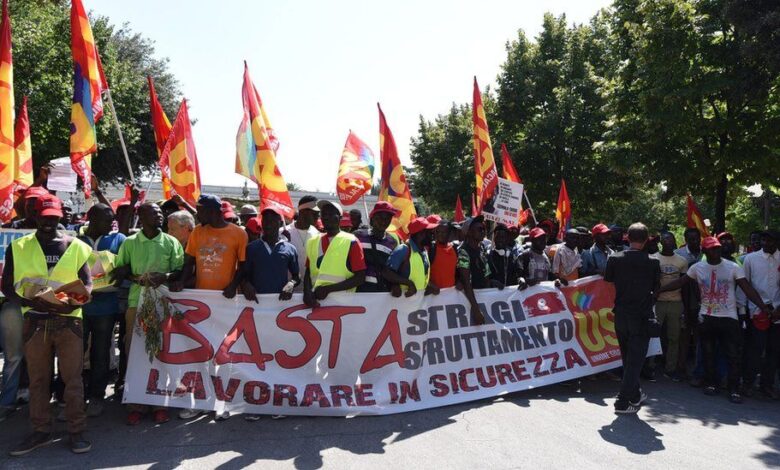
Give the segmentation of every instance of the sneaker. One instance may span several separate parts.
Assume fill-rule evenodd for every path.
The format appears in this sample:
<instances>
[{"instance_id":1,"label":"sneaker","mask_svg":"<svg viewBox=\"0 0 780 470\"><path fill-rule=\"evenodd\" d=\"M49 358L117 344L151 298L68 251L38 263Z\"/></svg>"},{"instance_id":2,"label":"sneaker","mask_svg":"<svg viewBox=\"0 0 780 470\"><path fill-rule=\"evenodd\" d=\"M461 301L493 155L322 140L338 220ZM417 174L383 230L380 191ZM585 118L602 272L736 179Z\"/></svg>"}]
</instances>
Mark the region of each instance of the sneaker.
<instances>
[{"instance_id":1,"label":"sneaker","mask_svg":"<svg viewBox=\"0 0 780 470\"><path fill-rule=\"evenodd\" d=\"M656 375L654 371L647 371L649 372L644 372L640 374L642 379L652 383L656 383L657 381Z\"/></svg>"},{"instance_id":2,"label":"sneaker","mask_svg":"<svg viewBox=\"0 0 780 470\"><path fill-rule=\"evenodd\" d=\"M69 445L72 452L78 454L89 452L91 449L91 443L85 439L83 437L81 433L71 433L69 437Z\"/></svg>"},{"instance_id":3,"label":"sneaker","mask_svg":"<svg viewBox=\"0 0 780 470\"><path fill-rule=\"evenodd\" d=\"M244 416L244 420L250 422L255 422L260 420L262 416L263 415L257 414L247 414L245 415Z\"/></svg>"},{"instance_id":4,"label":"sneaker","mask_svg":"<svg viewBox=\"0 0 780 470\"><path fill-rule=\"evenodd\" d=\"M729 396L729 401L732 403L737 404L741 404L743 403L743 399L741 395L737 392L732 392Z\"/></svg>"},{"instance_id":5,"label":"sneaker","mask_svg":"<svg viewBox=\"0 0 780 470\"><path fill-rule=\"evenodd\" d=\"M99 399L94 399L89 402L86 409L86 413L87 417L97 417L103 414L104 410L104 401Z\"/></svg>"},{"instance_id":6,"label":"sneaker","mask_svg":"<svg viewBox=\"0 0 780 470\"><path fill-rule=\"evenodd\" d=\"M714 386L705 386L703 390L705 395L713 396L718 394L717 388Z\"/></svg>"},{"instance_id":7,"label":"sneaker","mask_svg":"<svg viewBox=\"0 0 780 470\"><path fill-rule=\"evenodd\" d=\"M133 426L138 425L141 421L143 417L142 413L138 411L131 411L127 416L127 417L126 421L127 425Z\"/></svg>"},{"instance_id":8,"label":"sneaker","mask_svg":"<svg viewBox=\"0 0 780 470\"><path fill-rule=\"evenodd\" d=\"M217 421L225 421L229 419L231 414L227 411L223 411L222 413L216 412L215 412L214 416L214 420Z\"/></svg>"},{"instance_id":9,"label":"sneaker","mask_svg":"<svg viewBox=\"0 0 780 470\"><path fill-rule=\"evenodd\" d=\"M648 399L648 395L644 392L640 390L640 395L639 399L635 402L629 401L629 404L633 406L639 407Z\"/></svg>"},{"instance_id":10,"label":"sneaker","mask_svg":"<svg viewBox=\"0 0 780 470\"><path fill-rule=\"evenodd\" d=\"M17 410L13 407L0 407L0 422L5 421L12 413L16 411Z\"/></svg>"},{"instance_id":11,"label":"sneaker","mask_svg":"<svg viewBox=\"0 0 780 470\"><path fill-rule=\"evenodd\" d=\"M153 420L155 424L163 424L169 422L170 418L168 411L164 409L158 409L153 412Z\"/></svg>"},{"instance_id":12,"label":"sneaker","mask_svg":"<svg viewBox=\"0 0 780 470\"><path fill-rule=\"evenodd\" d=\"M30 435L19 445L12 450L9 454L12 456L22 456L36 449L47 445L53 442L52 435L49 433L35 431Z\"/></svg>"},{"instance_id":13,"label":"sneaker","mask_svg":"<svg viewBox=\"0 0 780 470\"><path fill-rule=\"evenodd\" d=\"M17 402L20 404L25 404L29 403L29 396L30 396L28 387L23 389L19 389L17 393Z\"/></svg>"},{"instance_id":14,"label":"sneaker","mask_svg":"<svg viewBox=\"0 0 780 470\"><path fill-rule=\"evenodd\" d=\"M187 420L190 419L195 418L205 412L201 410L189 409L182 409L179 413L178 415L179 419Z\"/></svg>"},{"instance_id":15,"label":"sneaker","mask_svg":"<svg viewBox=\"0 0 780 470\"><path fill-rule=\"evenodd\" d=\"M276 420L285 419L288 417L285 415L272 415L271 418L272 420Z\"/></svg>"},{"instance_id":16,"label":"sneaker","mask_svg":"<svg viewBox=\"0 0 780 470\"><path fill-rule=\"evenodd\" d=\"M640 407L629 403L621 404L616 403L615 408L615 414L635 414L639 411Z\"/></svg>"}]
</instances>

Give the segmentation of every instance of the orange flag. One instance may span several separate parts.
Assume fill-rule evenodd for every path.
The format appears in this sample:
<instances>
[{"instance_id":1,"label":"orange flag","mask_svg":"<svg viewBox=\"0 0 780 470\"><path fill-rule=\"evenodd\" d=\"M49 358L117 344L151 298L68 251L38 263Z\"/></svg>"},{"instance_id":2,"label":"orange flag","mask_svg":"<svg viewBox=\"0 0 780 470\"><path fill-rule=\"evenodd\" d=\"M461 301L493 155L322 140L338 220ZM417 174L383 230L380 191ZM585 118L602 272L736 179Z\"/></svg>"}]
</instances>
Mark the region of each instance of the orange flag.
<instances>
[{"instance_id":1,"label":"orange flag","mask_svg":"<svg viewBox=\"0 0 780 470\"><path fill-rule=\"evenodd\" d=\"M477 207L474 193L472 193L471 198L471 217L475 217L480 214L480 212Z\"/></svg>"},{"instance_id":2,"label":"orange flag","mask_svg":"<svg viewBox=\"0 0 780 470\"><path fill-rule=\"evenodd\" d=\"M342 205L350 206L355 203L365 194L371 190L373 182L374 162L374 154L368 146L350 130L342 154L337 177L337 194Z\"/></svg>"},{"instance_id":3,"label":"orange flag","mask_svg":"<svg viewBox=\"0 0 780 470\"><path fill-rule=\"evenodd\" d=\"M571 205L565 182L562 178L561 185L555 216L558 221L559 225L558 239L563 240L563 235L567 230L571 228L571 219L572 215L571 210Z\"/></svg>"},{"instance_id":4,"label":"orange flag","mask_svg":"<svg viewBox=\"0 0 780 470\"><path fill-rule=\"evenodd\" d=\"M710 236L708 229L698 207L689 192L687 195L687 224L688 228L697 228L701 233L702 238Z\"/></svg>"},{"instance_id":5,"label":"orange flag","mask_svg":"<svg viewBox=\"0 0 780 470\"><path fill-rule=\"evenodd\" d=\"M503 178L513 182L522 184L523 183L514 165L506 147L506 144L502 144L501 148L502 156Z\"/></svg>"},{"instance_id":6,"label":"orange flag","mask_svg":"<svg viewBox=\"0 0 780 470\"><path fill-rule=\"evenodd\" d=\"M13 217L13 211L16 169L15 168L14 103L13 80L13 70L11 32L11 25L8 10L7 0L4 0L2 6L2 24L0 24L0 221L6 222Z\"/></svg>"},{"instance_id":7,"label":"orange flag","mask_svg":"<svg viewBox=\"0 0 780 470\"><path fill-rule=\"evenodd\" d=\"M171 195L170 169L168 161L161 158L167 141L171 131L172 126L157 97L152 77L148 76L148 81L150 96L150 105L152 124L158 156L158 164L161 170L161 175L162 187L165 199L170 199Z\"/></svg>"},{"instance_id":8,"label":"orange flag","mask_svg":"<svg viewBox=\"0 0 780 470\"><path fill-rule=\"evenodd\" d=\"M461 200L459 195L457 195L455 210L454 217L454 222L460 223L461 222L465 221L465 217L463 211Z\"/></svg>"},{"instance_id":9,"label":"orange flag","mask_svg":"<svg viewBox=\"0 0 780 470\"><path fill-rule=\"evenodd\" d=\"M397 148L391 131L387 125L386 119L378 103L379 116L381 172L381 185L378 200L390 202L394 208L400 211L399 215L393 218L389 231L397 233L400 237L407 239L406 229L411 220L417 216L409 186L397 152Z\"/></svg>"},{"instance_id":10,"label":"orange flag","mask_svg":"<svg viewBox=\"0 0 780 470\"><path fill-rule=\"evenodd\" d=\"M493 154L489 131L480 91L475 77L474 82L472 115L473 119L473 140L475 160L476 188L476 204L480 212L486 201L492 197L498 182L498 175Z\"/></svg>"},{"instance_id":11,"label":"orange flag","mask_svg":"<svg viewBox=\"0 0 780 470\"><path fill-rule=\"evenodd\" d=\"M169 163L172 191L179 195L188 203L195 206L200 195L201 187L201 181L197 156L192 136L191 125L188 113L186 98L182 103L173 125L171 132L160 158Z\"/></svg>"},{"instance_id":12,"label":"orange flag","mask_svg":"<svg viewBox=\"0 0 780 470\"><path fill-rule=\"evenodd\" d=\"M33 165L31 147L30 131L27 107L28 96L24 96L20 111L16 118L15 135L15 182L18 189L25 189L32 185L34 180L33 175Z\"/></svg>"}]
</instances>

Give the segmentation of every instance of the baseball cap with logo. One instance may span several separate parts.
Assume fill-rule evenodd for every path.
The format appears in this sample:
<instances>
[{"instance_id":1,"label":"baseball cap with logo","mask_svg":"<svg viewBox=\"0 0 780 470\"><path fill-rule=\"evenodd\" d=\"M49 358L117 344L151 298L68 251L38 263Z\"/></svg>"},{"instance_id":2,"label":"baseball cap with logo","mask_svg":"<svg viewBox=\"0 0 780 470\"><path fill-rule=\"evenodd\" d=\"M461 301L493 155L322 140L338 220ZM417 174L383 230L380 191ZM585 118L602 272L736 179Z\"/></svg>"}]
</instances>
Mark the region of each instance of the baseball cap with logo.
<instances>
[{"instance_id":1,"label":"baseball cap with logo","mask_svg":"<svg viewBox=\"0 0 780 470\"><path fill-rule=\"evenodd\" d=\"M710 236L706 237L702 240L701 245L702 249L710 249L720 247L722 246L720 242L716 237Z\"/></svg>"},{"instance_id":2,"label":"baseball cap with logo","mask_svg":"<svg viewBox=\"0 0 780 470\"><path fill-rule=\"evenodd\" d=\"M40 186L33 186L28 188L24 194L24 199L37 198L50 194L48 190Z\"/></svg>"},{"instance_id":3,"label":"baseball cap with logo","mask_svg":"<svg viewBox=\"0 0 780 470\"><path fill-rule=\"evenodd\" d=\"M50 194L38 197L35 205L38 215L45 217L50 216L62 217L63 216L61 200L57 197Z\"/></svg>"}]
</instances>

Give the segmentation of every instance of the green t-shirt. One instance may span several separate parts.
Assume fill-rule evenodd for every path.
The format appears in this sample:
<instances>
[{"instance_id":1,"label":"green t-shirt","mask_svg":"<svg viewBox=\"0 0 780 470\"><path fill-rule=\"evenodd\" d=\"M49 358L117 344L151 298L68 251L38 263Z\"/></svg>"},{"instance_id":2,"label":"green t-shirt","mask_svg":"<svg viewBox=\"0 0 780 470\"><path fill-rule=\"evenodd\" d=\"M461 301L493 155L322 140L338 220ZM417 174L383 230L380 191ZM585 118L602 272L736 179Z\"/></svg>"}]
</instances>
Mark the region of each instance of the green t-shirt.
<instances>
[{"instance_id":1,"label":"green t-shirt","mask_svg":"<svg viewBox=\"0 0 780 470\"><path fill-rule=\"evenodd\" d=\"M150 240L141 231L125 239L115 260L115 267L130 265L132 275L137 276L152 272L167 273L183 269L184 251L178 240L163 232ZM128 307L133 308L137 307L141 290L139 285L134 281L130 289L128 301Z\"/></svg>"}]
</instances>

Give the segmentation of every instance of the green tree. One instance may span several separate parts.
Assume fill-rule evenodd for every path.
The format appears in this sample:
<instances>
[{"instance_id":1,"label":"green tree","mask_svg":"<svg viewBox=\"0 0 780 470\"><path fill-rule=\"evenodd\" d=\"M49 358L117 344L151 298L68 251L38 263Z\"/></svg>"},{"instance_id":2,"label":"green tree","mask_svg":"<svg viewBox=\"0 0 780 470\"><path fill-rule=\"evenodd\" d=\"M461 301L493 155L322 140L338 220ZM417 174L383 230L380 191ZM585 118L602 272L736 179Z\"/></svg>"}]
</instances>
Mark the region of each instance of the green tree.
<instances>
[{"instance_id":1,"label":"green tree","mask_svg":"<svg viewBox=\"0 0 780 470\"><path fill-rule=\"evenodd\" d=\"M30 0L17 0L9 3L13 32L15 94L18 104L24 94L29 96L29 110L34 163L36 167L52 159L69 155L69 127L73 88L73 67L70 50L70 6L65 2L45 2ZM167 60L154 57L153 42L134 32L126 25L115 27L106 17L92 16L92 26L134 171L137 176L153 167L158 159L150 120L147 75L154 76L157 93L171 120L175 117L176 107L180 95L177 82L168 70ZM98 154L93 160L94 173L104 182L128 179L127 169L108 105L105 104L105 115L97 125Z\"/></svg>"}]
</instances>

